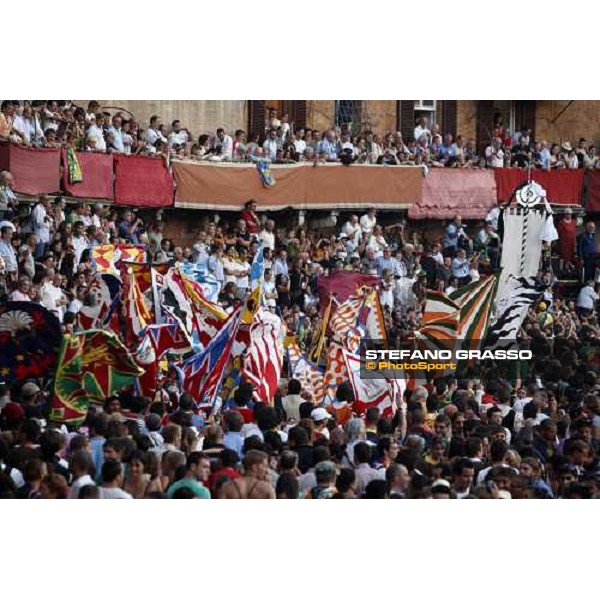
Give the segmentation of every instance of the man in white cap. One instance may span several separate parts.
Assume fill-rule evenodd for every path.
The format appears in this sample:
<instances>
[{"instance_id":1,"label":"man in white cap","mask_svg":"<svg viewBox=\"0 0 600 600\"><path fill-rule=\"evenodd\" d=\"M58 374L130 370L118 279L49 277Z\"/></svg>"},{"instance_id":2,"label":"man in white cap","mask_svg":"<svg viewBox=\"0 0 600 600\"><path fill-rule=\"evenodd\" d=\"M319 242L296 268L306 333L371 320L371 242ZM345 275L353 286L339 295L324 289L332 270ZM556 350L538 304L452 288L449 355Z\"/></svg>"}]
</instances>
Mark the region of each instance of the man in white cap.
<instances>
[{"instance_id":1,"label":"man in white cap","mask_svg":"<svg viewBox=\"0 0 600 600\"><path fill-rule=\"evenodd\" d=\"M311 413L311 417L314 423L316 437L325 437L327 440L330 437L329 432L327 425L331 417L330 413L324 408L315 408Z\"/></svg>"}]
</instances>

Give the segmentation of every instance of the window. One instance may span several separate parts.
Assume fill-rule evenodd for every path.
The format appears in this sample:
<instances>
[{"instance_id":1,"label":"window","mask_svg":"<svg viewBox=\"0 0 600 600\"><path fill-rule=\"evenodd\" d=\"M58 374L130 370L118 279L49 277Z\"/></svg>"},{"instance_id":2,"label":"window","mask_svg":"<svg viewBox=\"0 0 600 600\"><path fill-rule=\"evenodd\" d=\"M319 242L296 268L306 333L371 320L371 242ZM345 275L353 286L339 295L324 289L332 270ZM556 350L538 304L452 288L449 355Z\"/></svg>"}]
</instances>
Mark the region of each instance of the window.
<instances>
[{"instance_id":1,"label":"window","mask_svg":"<svg viewBox=\"0 0 600 600\"><path fill-rule=\"evenodd\" d=\"M360 101L348 100L335 100L335 126L346 127L350 130L360 126L360 108L361 104Z\"/></svg>"},{"instance_id":2,"label":"window","mask_svg":"<svg viewBox=\"0 0 600 600\"><path fill-rule=\"evenodd\" d=\"M436 121L436 107L437 101L433 100L414 100L414 119L416 123L421 117L427 117L430 128Z\"/></svg>"}]
</instances>

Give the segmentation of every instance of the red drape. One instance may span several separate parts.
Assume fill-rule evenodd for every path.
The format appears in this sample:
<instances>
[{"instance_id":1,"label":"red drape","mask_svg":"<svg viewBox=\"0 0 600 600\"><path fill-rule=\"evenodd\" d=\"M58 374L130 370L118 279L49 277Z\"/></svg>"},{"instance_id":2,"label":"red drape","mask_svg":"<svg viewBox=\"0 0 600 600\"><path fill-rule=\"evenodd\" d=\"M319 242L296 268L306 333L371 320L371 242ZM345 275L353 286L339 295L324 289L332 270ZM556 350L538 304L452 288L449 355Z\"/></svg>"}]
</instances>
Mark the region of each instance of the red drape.
<instances>
[{"instance_id":1,"label":"red drape","mask_svg":"<svg viewBox=\"0 0 600 600\"><path fill-rule=\"evenodd\" d=\"M150 207L165 207L172 206L174 201L174 186L173 179L162 159L149 157L121 155L115 154L114 159L115 181L115 200L116 204Z\"/></svg>"},{"instance_id":2,"label":"red drape","mask_svg":"<svg viewBox=\"0 0 600 600\"><path fill-rule=\"evenodd\" d=\"M348 299L349 296L356 294L359 288L363 286L375 287L379 281L379 277L374 275L369 275L342 271L334 274L329 277L319 276L317 282L317 289L320 301L320 307L323 312L328 303L332 293L335 296L336 300L341 303Z\"/></svg>"},{"instance_id":3,"label":"red drape","mask_svg":"<svg viewBox=\"0 0 600 600\"><path fill-rule=\"evenodd\" d=\"M55 193L60 191L60 149L38 149L26 148L16 145L2 144L0 151L0 169L10 171L15 181L15 190L19 193L32 196L44 193Z\"/></svg>"},{"instance_id":4,"label":"red drape","mask_svg":"<svg viewBox=\"0 0 600 600\"><path fill-rule=\"evenodd\" d=\"M82 198L89 198L114 200L113 155L109 155L97 153L77 153L76 155L83 173L83 181L79 183L69 184L66 151L63 150L62 158L63 162L63 172L62 183L64 191L73 197Z\"/></svg>"},{"instance_id":5,"label":"red drape","mask_svg":"<svg viewBox=\"0 0 600 600\"><path fill-rule=\"evenodd\" d=\"M548 199L551 203L580 205L581 201L583 185L583 170L572 170L550 171L532 170L532 179L538 183L546 190ZM509 200L517 186L527 180L528 176L527 170L515 168L500 168L494 170L496 181L498 200L503 202Z\"/></svg>"},{"instance_id":6,"label":"red drape","mask_svg":"<svg viewBox=\"0 0 600 600\"><path fill-rule=\"evenodd\" d=\"M585 208L587 213L600 212L600 169L595 169L586 171L587 204Z\"/></svg>"}]
</instances>

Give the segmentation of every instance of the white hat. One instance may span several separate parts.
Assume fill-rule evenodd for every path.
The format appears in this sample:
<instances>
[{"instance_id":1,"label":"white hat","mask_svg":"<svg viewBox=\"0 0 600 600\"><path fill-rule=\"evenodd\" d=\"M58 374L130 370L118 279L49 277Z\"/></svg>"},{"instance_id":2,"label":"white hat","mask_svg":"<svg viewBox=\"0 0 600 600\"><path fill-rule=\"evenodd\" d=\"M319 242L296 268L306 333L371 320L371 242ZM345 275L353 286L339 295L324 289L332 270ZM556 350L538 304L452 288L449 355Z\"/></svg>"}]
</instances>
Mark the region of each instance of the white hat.
<instances>
[{"instance_id":1,"label":"white hat","mask_svg":"<svg viewBox=\"0 0 600 600\"><path fill-rule=\"evenodd\" d=\"M0 222L0 229L7 226L12 228L13 232L16 231L16 227L15 226L11 221L5 220Z\"/></svg>"},{"instance_id":2,"label":"white hat","mask_svg":"<svg viewBox=\"0 0 600 600\"><path fill-rule=\"evenodd\" d=\"M330 420L331 416L327 411L326 409L322 408L315 408L311 413L311 418L315 421L317 422L325 420Z\"/></svg>"},{"instance_id":3,"label":"white hat","mask_svg":"<svg viewBox=\"0 0 600 600\"><path fill-rule=\"evenodd\" d=\"M448 492L450 492L451 487L449 482L447 480L443 479L438 479L433 482L433 483L431 487L432 491L436 489L437 488L442 488Z\"/></svg>"}]
</instances>

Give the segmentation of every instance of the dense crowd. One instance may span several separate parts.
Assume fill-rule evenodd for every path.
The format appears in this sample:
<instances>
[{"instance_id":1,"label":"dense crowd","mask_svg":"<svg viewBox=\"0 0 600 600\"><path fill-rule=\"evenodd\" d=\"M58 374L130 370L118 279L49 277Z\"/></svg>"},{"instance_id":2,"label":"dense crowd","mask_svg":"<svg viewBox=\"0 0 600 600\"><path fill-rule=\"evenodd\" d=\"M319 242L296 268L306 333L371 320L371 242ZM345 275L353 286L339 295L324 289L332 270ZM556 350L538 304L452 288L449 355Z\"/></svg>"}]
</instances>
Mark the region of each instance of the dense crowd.
<instances>
[{"instance_id":1,"label":"dense crowd","mask_svg":"<svg viewBox=\"0 0 600 600\"><path fill-rule=\"evenodd\" d=\"M113 113L102 109L96 100L89 102L86 109L69 101L5 101L1 104L0 121L0 140L9 140L13 143L33 147L70 147L87 152L138 154L181 160L223 162L264 161L283 164L310 161L390 165L423 165L429 167L530 167L548 170L557 169L599 168L600 156L594 144L589 144L583 138L573 145L567 140L553 144L541 139L534 139L529 128L510 133L499 117L491 133L490 142L482 154L475 140L443 133L438 124L429 124L427 117L420 117L410 138L404 139L400 131L379 135L368 129L355 136L347 127L337 126L324 131L303 127L295 127L287 114L279 115L275 109L270 109L263 133L249 135L242 128L229 133L222 127L213 134L204 132L196 138L180 120L174 120L169 126L163 123L158 115L152 116L145 128L129 112L118 110Z\"/></svg>"},{"instance_id":2,"label":"dense crowd","mask_svg":"<svg viewBox=\"0 0 600 600\"><path fill-rule=\"evenodd\" d=\"M353 411L354 391L347 381L338 387L334 398L315 401L297 380L284 377L271 407L255 402L252 385L244 381L219 414L202 415L191 395L179 391L174 377L167 376L155 398L144 398L127 391L91 409L82 427L68 427L48 420L49 389L40 380L0 385L0 497L43 498L589 498L599 493L600 387L599 332L594 281L587 281L572 299L559 295L551 254L593 279L595 267L595 224L590 220L578 238L572 213L566 211L554 249L545 246L537 280L543 297L530 308L519 338L536 352L534 362L516 365L509 373L494 365L483 373L432 380L395 399L397 410L392 419L371 408L362 416ZM36 301L58 316L65 333L78 330L78 311L94 299L87 293L94 271L91 255L93 247L108 243L144 244L154 264L193 265L219 282L218 303L229 311L241 303L248 292L251 266L256 252L263 251L265 265L262 304L282 317L288 330L307 349L321 328L317 294L317 277L344 271L378 275L380 296L391 344L410 335L419 326L425 287L449 292L498 269L502 250L497 208L481 223L467 226L458 215L438 235L424 230L409 236L407 223L382 228L375 208L347 218L336 231L321 234L303 227L277 227L273 218L260 218L255 201L250 200L239 214L198 227L196 241L188 248L164 236L166 215L85 203L67 205L62 198L40 197L32 207L19 201L13 191L11 173L0 173L0 300Z\"/></svg>"}]
</instances>

